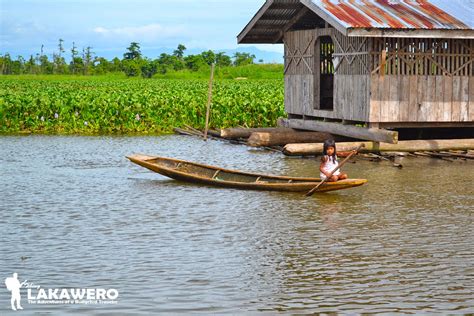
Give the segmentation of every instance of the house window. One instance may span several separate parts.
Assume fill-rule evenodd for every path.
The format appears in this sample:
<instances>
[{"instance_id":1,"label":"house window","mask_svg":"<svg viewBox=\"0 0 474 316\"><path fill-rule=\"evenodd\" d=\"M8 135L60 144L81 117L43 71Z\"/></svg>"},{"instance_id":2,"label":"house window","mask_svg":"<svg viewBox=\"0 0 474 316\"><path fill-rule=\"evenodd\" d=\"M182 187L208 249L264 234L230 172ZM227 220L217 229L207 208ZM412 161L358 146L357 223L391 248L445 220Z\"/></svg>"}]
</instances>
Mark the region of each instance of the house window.
<instances>
[{"instance_id":1,"label":"house window","mask_svg":"<svg viewBox=\"0 0 474 316\"><path fill-rule=\"evenodd\" d=\"M320 67L319 90L319 109L328 110L333 110L333 102L334 80L334 66L333 61L334 45L331 36L321 36L319 39L320 62L319 63Z\"/></svg>"}]
</instances>

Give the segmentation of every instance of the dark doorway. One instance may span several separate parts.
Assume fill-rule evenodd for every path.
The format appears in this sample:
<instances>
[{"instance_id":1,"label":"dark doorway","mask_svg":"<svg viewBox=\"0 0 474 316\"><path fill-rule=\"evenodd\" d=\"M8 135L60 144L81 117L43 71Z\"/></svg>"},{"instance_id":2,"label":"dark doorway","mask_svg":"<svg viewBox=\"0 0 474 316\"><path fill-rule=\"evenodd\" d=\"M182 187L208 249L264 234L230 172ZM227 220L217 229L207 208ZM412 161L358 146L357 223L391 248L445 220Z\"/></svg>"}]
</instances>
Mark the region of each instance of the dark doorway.
<instances>
[{"instance_id":1,"label":"dark doorway","mask_svg":"<svg viewBox=\"0 0 474 316\"><path fill-rule=\"evenodd\" d=\"M334 45L331 36L323 36L319 38L320 45L319 49L320 51L320 79L319 108L326 110L333 110L333 106L334 76L334 68L333 61Z\"/></svg>"}]
</instances>

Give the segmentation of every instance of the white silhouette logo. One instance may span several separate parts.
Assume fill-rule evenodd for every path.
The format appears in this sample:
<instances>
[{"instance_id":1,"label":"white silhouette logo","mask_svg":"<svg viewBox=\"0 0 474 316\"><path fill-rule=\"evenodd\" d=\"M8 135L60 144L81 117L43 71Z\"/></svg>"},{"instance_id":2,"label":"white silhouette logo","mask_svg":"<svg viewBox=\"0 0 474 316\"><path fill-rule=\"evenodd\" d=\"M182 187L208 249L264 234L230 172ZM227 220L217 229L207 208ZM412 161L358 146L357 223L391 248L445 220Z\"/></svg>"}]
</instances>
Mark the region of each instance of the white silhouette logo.
<instances>
[{"instance_id":1,"label":"white silhouette logo","mask_svg":"<svg viewBox=\"0 0 474 316\"><path fill-rule=\"evenodd\" d=\"M23 309L20 304L21 299L20 290L22 284L19 282L17 273L13 273L13 277L9 277L5 279L5 284L7 288L11 293L11 306L12 310L16 311L18 309ZM15 305L15 301L16 303L16 308Z\"/></svg>"},{"instance_id":2,"label":"white silhouette logo","mask_svg":"<svg viewBox=\"0 0 474 316\"><path fill-rule=\"evenodd\" d=\"M18 274L15 272L12 276L5 279L5 284L7 288L11 293L11 307L14 311L24 309L20 304L21 298L21 294L20 289L25 289L27 297L27 303L40 305L41 304L83 304L87 305L96 304L105 304L109 305L118 303L117 299L119 295L118 290L113 288L43 288L39 285L27 280L20 282L18 278Z\"/></svg>"}]
</instances>

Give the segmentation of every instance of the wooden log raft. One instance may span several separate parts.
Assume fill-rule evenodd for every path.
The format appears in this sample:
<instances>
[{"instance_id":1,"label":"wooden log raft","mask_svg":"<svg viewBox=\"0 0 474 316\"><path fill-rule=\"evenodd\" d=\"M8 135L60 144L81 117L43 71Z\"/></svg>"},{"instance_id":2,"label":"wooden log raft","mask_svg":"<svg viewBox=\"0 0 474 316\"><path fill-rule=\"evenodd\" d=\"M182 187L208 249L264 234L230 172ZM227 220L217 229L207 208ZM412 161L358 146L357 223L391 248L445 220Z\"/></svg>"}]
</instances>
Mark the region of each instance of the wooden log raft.
<instances>
[{"instance_id":1,"label":"wooden log raft","mask_svg":"<svg viewBox=\"0 0 474 316\"><path fill-rule=\"evenodd\" d=\"M291 143L308 143L323 142L327 139L333 139L336 141L347 141L352 140L346 137L336 136L328 133L316 132L302 132L291 130L283 132L256 132L252 133L248 139L247 145L258 147L259 146L276 146L285 145Z\"/></svg>"},{"instance_id":2,"label":"wooden log raft","mask_svg":"<svg viewBox=\"0 0 474 316\"><path fill-rule=\"evenodd\" d=\"M430 151L461 150L465 150L474 149L474 139L449 139L445 140L419 140L399 141L398 144L392 144L372 142L364 142L365 147L360 150L360 152L375 152L388 151L407 152ZM301 155L318 155L322 153L323 149L323 143L310 143L308 144L288 144L284 147L283 152L286 155L294 156ZM361 142L340 142L336 144L337 148L337 151L349 151Z\"/></svg>"},{"instance_id":3,"label":"wooden log raft","mask_svg":"<svg viewBox=\"0 0 474 316\"><path fill-rule=\"evenodd\" d=\"M385 129L360 127L352 125L346 125L339 123L299 119L290 119L280 118L278 121L279 126L290 128L323 132L359 139L396 144L398 141L398 132L386 130Z\"/></svg>"},{"instance_id":4,"label":"wooden log raft","mask_svg":"<svg viewBox=\"0 0 474 316\"><path fill-rule=\"evenodd\" d=\"M220 136L224 138L230 139L249 138L253 132L293 132L294 130L290 128L280 127L276 128L272 127L273 128L230 128L222 129L220 135Z\"/></svg>"}]
</instances>

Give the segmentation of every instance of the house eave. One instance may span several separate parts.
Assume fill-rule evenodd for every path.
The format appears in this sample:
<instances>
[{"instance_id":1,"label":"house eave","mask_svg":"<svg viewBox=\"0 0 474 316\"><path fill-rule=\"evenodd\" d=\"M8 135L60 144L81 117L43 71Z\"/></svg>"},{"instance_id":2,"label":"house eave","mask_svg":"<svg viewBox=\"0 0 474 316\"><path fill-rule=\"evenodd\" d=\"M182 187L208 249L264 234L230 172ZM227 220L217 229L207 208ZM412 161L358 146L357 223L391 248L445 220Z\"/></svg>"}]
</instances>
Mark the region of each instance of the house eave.
<instances>
[{"instance_id":1,"label":"house eave","mask_svg":"<svg viewBox=\"0 0 474 316\"><path fill-rule=\"evenodd\" d=\"M369 29L363 28L349 28L347 31L347 36L352 37L383 37L406 38L446 38L469 39L474 39L474 30L467 29L465 30L455 30L433 29L395 29L373 28Z\"/></svg>"}]
</instances>

